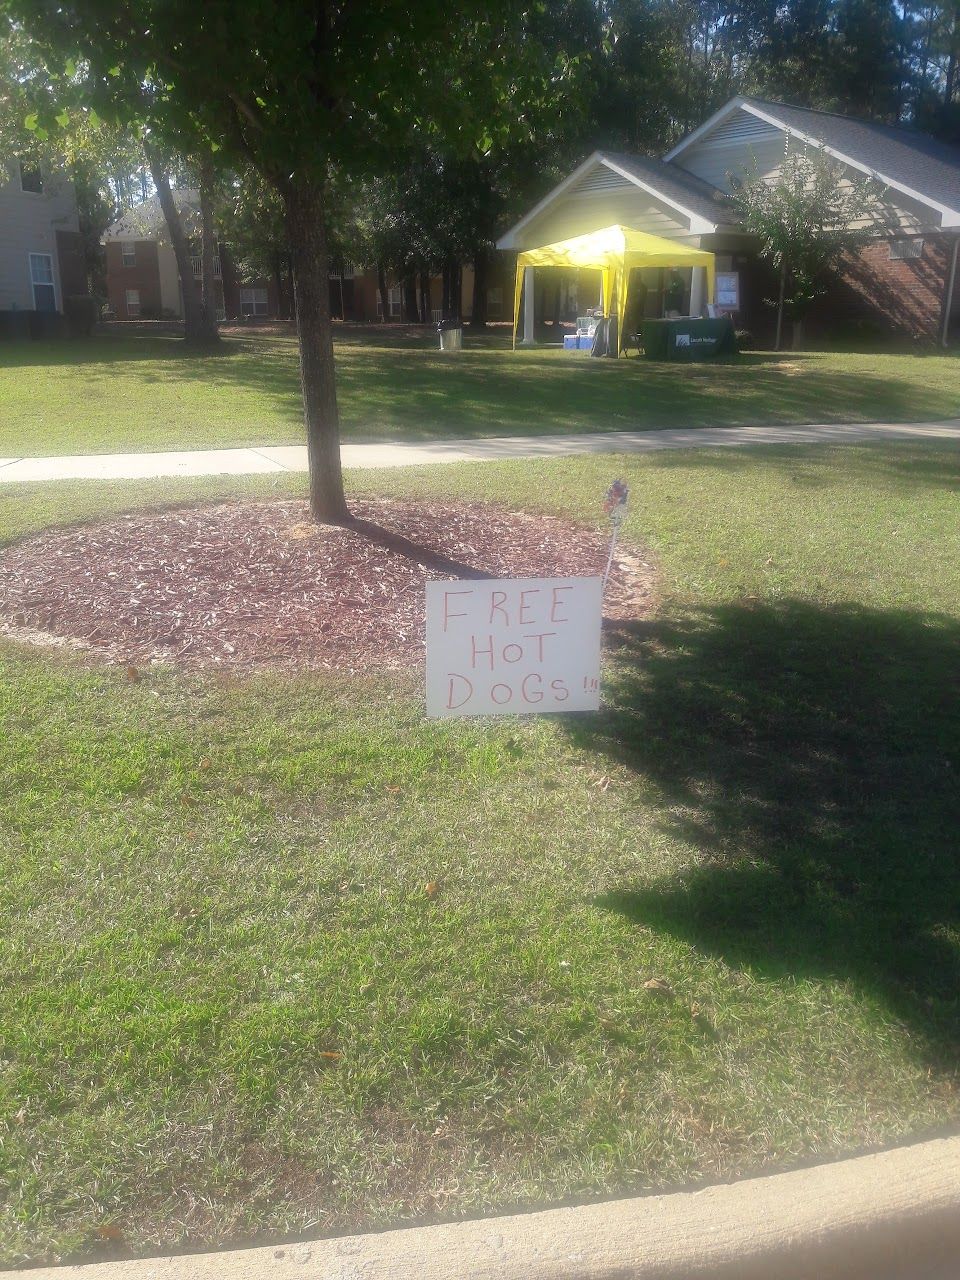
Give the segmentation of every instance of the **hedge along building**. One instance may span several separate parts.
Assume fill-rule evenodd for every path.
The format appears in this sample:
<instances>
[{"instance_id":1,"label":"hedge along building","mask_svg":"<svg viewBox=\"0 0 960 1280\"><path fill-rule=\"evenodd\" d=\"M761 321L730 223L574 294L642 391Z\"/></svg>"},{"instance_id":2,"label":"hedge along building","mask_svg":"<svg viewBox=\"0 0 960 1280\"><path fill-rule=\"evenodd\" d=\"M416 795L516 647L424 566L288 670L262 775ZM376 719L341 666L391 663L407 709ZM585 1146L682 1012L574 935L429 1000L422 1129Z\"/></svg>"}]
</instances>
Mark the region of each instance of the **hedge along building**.
<instances>
[{"instance_id":1,"label":"hedge along building","mask_svg":"<svg viewBox=\"0 0 960 1280\"><path fill-rule=\"evenodd\" d=\"M758 258L756 241L743 229L730 194L737 178L756 169L770 180L778 173L787 149L819 148L836 161L842 182L864 175L872 176L883 190L876 237L848 261L813 315L814 325L870 317L879 327L914 338L946 341L951 322L960 314L960 289L956 288L957 245L960 234L960 151L915 131L746 97L735 97L661 159L596 151L497 242L500 250L528 250L617 223L715 253L717 272L738 274L737 323L758 331L770 327L773 311L763 301L776 293L771 269ZM645 290L636 315L660 315L669 310L699 315L704 301L704 272L643 272ZM538 323L557 310L556 291L566 287L580 310L600 300L596 272L563 285L555 276L536 279L531 268L524 281L523 342L533 342Z\"/></svg>"}]
</instances>

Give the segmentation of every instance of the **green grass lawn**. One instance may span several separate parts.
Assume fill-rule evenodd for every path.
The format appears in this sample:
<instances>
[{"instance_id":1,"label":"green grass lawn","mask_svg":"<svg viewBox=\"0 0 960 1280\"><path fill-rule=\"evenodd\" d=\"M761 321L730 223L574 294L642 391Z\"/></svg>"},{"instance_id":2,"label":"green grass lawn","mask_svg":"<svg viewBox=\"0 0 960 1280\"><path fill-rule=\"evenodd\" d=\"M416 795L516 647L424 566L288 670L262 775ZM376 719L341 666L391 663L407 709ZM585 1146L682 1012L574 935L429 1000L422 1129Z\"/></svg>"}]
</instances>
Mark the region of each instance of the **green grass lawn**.
<instances>
[{"instance_id":1,"label":"green grass lawn","mask_svg":"<svg viewBox=\"0 0 960 1280\"><path fill-rule=\"evenodd\" d=\"M463 354L441 356L431 336L416 338L344 330L337 348L339 393L345 436L358 440L408 439L779 423L933 419L960 416L960 362L955 355L814 353L794 354L747 353L732 363L686 366L625 359L615 363L547 348L511 352L505 337L470 340ZM260 335L226 338L222 355L187 356L176 338L110 336L87 341L0 345L0 457L300 443L303 438L295 343L291 337Z\"/></svg>"},{"instance_id":2,"label":"green grass lawn","mask_svg":"<svg viewBox=\"0 0 960 1280\"><path fill-rule=\"evenodd\" d=\"M426 723L415 677L209 679L151 669L137 683L73 659L0 644L0 1257L6 1262L96 1254L103 1227L123 1233L117 1253L315 1233L555 1199L723 1178L933 1132L960 1121L960 785L960 453L954 445L893 445L570 459L365 474L354 482L373 492L489 499L596 520L601 492L617 472L633 487L626 537L650 544L664 577L658 616L610 633L602 713L554 719ZM133 485L78 484L0 489L0 539L141 504L296 492L303 481L287 476Z\"/></svg>"}]
</instances>

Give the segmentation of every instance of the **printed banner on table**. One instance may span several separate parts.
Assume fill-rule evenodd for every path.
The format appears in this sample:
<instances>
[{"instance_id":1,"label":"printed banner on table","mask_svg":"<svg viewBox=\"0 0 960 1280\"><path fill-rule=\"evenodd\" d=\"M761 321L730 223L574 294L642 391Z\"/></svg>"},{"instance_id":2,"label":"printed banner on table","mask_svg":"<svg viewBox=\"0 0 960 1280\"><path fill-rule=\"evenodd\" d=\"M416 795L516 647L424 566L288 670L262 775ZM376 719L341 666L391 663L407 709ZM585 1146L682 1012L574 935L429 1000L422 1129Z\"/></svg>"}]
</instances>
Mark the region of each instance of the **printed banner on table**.
<instances>
[{"instance_id":1,"label":"printed banner on table","mask_svg":"<svg viewBox=\"0 0 960 1280\"><path fill-rule=\"evenodd\" d=\"M440 581L426 583L427 715L434 718L489 714L532 714L595 710L599 707L602 579L598 577L580 578Z\"/></svg>"}]
</instances>

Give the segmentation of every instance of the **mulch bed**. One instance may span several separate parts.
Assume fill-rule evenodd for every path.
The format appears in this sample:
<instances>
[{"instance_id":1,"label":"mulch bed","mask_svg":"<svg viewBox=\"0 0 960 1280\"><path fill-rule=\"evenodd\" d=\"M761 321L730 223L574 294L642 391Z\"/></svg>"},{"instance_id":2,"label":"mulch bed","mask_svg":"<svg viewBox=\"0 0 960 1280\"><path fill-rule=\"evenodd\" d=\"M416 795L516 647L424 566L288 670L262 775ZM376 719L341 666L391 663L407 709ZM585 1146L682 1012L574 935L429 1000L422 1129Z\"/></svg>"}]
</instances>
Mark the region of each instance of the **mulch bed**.
<instances>
[{"instance_id":1,"label":"mulch bed","mask_svg":"<svg viewBox=\"0 0 960 1280\"><path fill-rule=\"evenodd\" d=\"M427 579L602 575L608 546L606 535L551 517L509 512L492 506L380 500L353 502L358 529L312 524L305 503L294 501L224 504L194 509L124 515L107 523L49 532L12 545L0 554L0 630L23 639L73 643L113 663L169 662L186 667L250 668L271 666L324 668L348 671L416 666L422 660L425 623L424 584ZM618 619L641 616L651 608L655 574L649 562L624 554L615 559L605 602L605 616Z\"/></svg>"}]
</instances>

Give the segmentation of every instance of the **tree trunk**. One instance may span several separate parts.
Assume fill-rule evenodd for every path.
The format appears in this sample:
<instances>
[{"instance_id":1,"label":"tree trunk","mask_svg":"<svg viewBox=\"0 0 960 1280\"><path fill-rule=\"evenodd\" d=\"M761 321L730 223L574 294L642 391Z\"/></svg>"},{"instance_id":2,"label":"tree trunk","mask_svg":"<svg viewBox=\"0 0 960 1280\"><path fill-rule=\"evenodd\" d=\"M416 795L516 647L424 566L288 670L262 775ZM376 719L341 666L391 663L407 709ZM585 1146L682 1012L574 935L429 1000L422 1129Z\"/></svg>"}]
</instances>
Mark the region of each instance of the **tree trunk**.
<instances>
[{"instance_id":1,"label":"tree trunk","mask_svg":"<svg viewBox=\"0 0 960 1280\"><path fill-rule=\"evenodd\" d=\"M804 330L802 317L792 320L792 350L797 351L802 350L803 344Z\"/></svg>"},{"instance_id":2,"label":"tree trunk","mask_svg":"<svg viewBox=\"0 0 960 1280\"><path fill-rule=\"evenodd\" d=\"M960 24L955 12L950 28L948 65L945 80L943 100L945 119L954 95L958 49L958 36L960 36Z\"/></svg>"},{"instance_id":3,"label":"tree trunk","mask_svg":"<svg viewBox=\"0 0 960 1280\"><path fill-rule=\"evenodd\" d=\"M778 302L777 307L776 330L774 348L778 352L781 348L781 343L784 303L786 276L786 264L784 260L781 265Z\"/></svg>"},{"instance_id":4,"label":"tree trunk","mask_svg":"<svg viewBox=\"0 0 960 1280\"><path fill-rule=\"evenodd\" d=\"M279 251L275 251L272 256L273 277L277 298L277 319L289 319L287 310L285 292L282 271L281 255Z\"/></svg>"},{"instance_id":5,"label":"tree trunk","mask_svg":"<svg viewBox=\"0 0 960 1280\"><path fill-rule=\"evenodd\" d=\"M451 273L451 262L449 258L445 258L443 263L442 270L442 291L441 304L442 318L446 320L451 318L452 314L451 300L452 296Z\"/></svg>"},{"instance_id":6,"label":"tree trunk","mask_svg":"<svg viewBox=\"0 0 960 1280\"><path fill-rule=\"evenodd\" d=\"M453 265L452 277L453 285L455 292L452 302L452 313L457 322L462 325L462 264L456 261Z\"/></svg>"},{"instance_id":7,"label":"tree trunk","mask_svg":"<svg viewBox=\"0 0 960 1280\"><path fill-rule=\"evenodd\" d=\"M289 310L289 319L296 324L297 320L296 297L294 283L293 258L292 253L285 253L285 259L287 275L286 294L287 305Z\"/></svg>"},{"instance_id":8,"label":"tree trunk","mask_svg":"<svg viewBox=\"0 0 960 1280\"><path fill-rule=\"evenodd\" d=\"M390 320L387 289L385 274L385 270L382 262L377 262L377 285L380 298L382 320L387 323Z\"/></svg>"},{"instance_id":9,"label":"tree trunk","mask_svg":"<svg viewBox=\"0 0 960 1280\"><path fill-rule=\"evenodd\" d=\"M485 248L478 248L475 252L473 258L474 275L470 327L474 330L484 330L487 325L487 291L488 269L488 255Z\"/></svg>"},{"instance_id":10,"label":"tree trunk","mask_svg":"<svg viewBox=\"0 0 960 1280\"><path fill-rule=\"evenodd\" d=\"M328 263L326 246L324 194L322 184L294 175L284 191L285 220L293 259L294 291L298 323L301 384L308 451L311 514L319 521L335 524L349 523L350 515L343 490L329 292Z\"/></svg>"},{"instance_id":11,"label":"tree trunk","mask_svg":"<svg viewBox=\"0 0 960 1280\"><path fill-rule=\"evenodd\" d=\"M420 297L420 306L423 324L430 324L432 317L431 293L430 288L430 275L425 271L420 273L419 279Z\"/></svg>"},{"instance_id":12,"label":"tree trunk","mask_svg":"<svg viewBox=\"0 0 960 1280\"><path fill-rule=\"evenodd\" d=\"M406 322L415 324L420 322L420 318L417 299L416 278L415 272L411 269L404 273L402 291L404 318Z\"/></svg>"},{"instance_id":13,"label":"tree trunk","mask_svg":"<svg viewBox=\"0 0 960 1280\"><path fill-rule=\"evenodd\" d=\"M180 276L184 315L184 337L187 345L204 346L204 329L202 307L194 282L190 250L170 186L168 174L160 157L152 148L147 147L147 156L153 181L165 220Z\"/></svg>"},{"instance_id":14,"label":"tree trunk","mask_svg":"<svg viewBox=\"0 0 960 1280\"><path fill-rule=\"evenodd\" d=\"M217 248L213 224L213 186L214 176L212 160L205 154L200 161L200 189L202 260L202 341L204 345L215 346L219 344L218 319L218 310L216 294L215 263Z\"/></svg>"}]
</instances>

